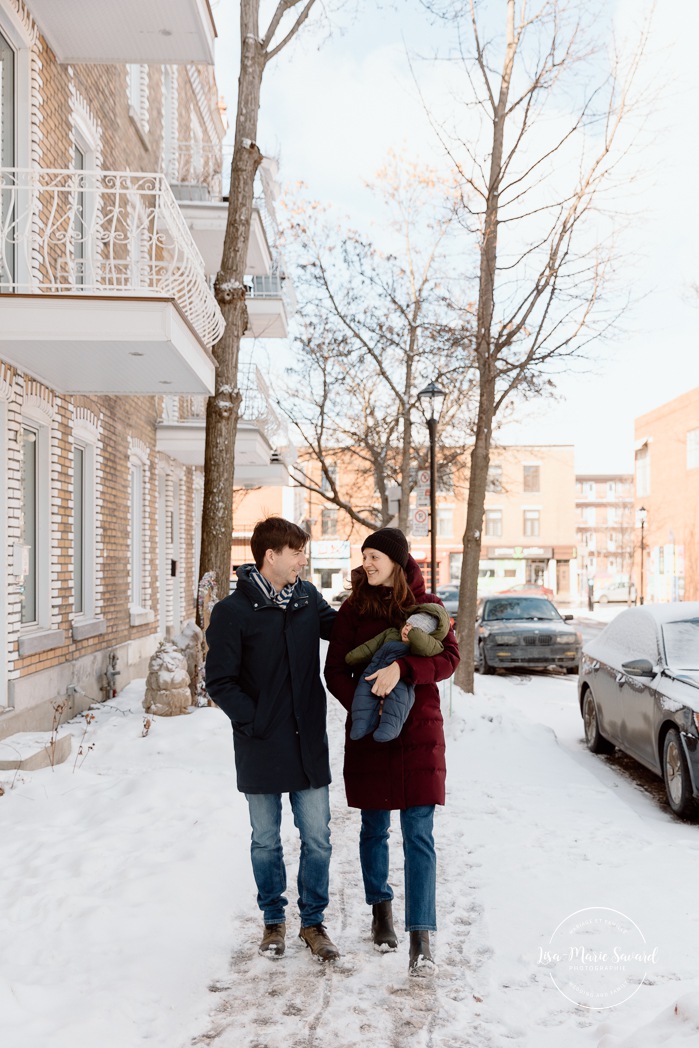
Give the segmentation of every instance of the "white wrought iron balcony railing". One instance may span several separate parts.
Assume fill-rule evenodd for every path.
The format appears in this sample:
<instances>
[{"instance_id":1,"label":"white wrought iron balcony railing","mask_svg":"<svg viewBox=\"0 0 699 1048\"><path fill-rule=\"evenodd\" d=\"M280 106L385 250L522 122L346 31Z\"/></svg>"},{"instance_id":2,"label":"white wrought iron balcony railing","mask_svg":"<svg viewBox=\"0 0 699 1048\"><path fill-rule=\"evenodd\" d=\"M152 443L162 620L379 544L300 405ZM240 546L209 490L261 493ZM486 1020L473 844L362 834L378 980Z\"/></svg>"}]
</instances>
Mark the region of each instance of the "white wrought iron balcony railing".
<instances>
[{"instance_id":1,"label":"white wrought iron balcony railing","mask_svg":"<svg viewBox=\"0 0 699 1048\"><path fill-rule=\"evenodd\" d=\"M232 157L232 146L223 146L219 143L209 142L184 142L178 141L171 144L163 154L160 167L170 182L176 186L205 187L208 199L221 200L223 195L227 194L230 181L230 169Z\"/></svg>"},{"instance_id":2,"label":"white wrought iron balcony railing","mask_svg":"<svg viewBox=\"0 0 699 1048\"><path fill-rule=\"evenodd\" d=\"M173 298L204 344L210 346L222 336L224 325L222 314L205 278L203 261L164 174L154 173L0 168L0 292Z\"/></svg>"},{"instance_id":3,"label":"white wrought iron balcony railing","mask_svg":"<svg viewBox=\"0 0 699 1048\"><path fill-rule=\"evenodd\" d=\"M257 365L250 363L243 363L239 369L238 380L242 398L240 414L241 420L256 423L274 444L289 444L289 436L286 421L275 406L270 388ZM201 424L205 423L207 398L200 395L169 395L162 398L161 419L162 423L177 422L192 424Z\"/></svg>"}]
</instances>

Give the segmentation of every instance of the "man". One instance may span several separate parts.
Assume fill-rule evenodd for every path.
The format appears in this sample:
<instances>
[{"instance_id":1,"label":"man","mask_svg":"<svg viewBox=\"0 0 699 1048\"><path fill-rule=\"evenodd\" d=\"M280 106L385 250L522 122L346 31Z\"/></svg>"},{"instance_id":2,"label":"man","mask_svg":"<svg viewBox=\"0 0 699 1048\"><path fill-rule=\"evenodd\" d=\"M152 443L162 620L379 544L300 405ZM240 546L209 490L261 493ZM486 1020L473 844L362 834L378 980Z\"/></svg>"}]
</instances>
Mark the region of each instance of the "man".
<instances>
[{"instance_id":1,"label":"man","mask_svg":"<svg viewBox=\"0 0 699 1048\"><path fill-rule=\"evenodd\" d=\"M208 694L232 721L238 789L247 796L252 830L251 857L265 928L258 952L274 960L285 952L286 873L280 834L283 793L288 793L301 842L298 879L300 936L315 957L326 962L340 956L322 924L329 891L330 832L329 785L331 780L326 725L326 694L320 678L319 638L328 639L336 613L310 583L299 578L306 561L305 546L309 536L298 526L279 517L270 517L256 525L250 542L255 563L240 566L236 590L214 606L207 632L206 686Z\"/></svg>"}]
</instances>

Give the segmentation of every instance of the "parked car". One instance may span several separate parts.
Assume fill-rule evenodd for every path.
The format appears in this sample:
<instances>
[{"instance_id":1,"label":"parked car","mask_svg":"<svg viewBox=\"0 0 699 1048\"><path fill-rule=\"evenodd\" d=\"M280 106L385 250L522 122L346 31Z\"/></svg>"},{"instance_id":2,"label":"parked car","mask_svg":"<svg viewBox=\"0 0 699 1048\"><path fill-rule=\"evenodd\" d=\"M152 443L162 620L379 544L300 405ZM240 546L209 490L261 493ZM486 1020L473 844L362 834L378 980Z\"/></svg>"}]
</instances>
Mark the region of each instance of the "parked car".
<instances>
[{"instance_id":1,"label":"parked car","mask_svg":"<svg viewBox=\"0 0 699 1048\"><path fill-rule=\"evenodd\" d=\"M630 598L635 604L635 593L627 581L616 581L605 586L595 595L595 600L601 604L605 604L614 602L629 603Z\"/></svg>"},{"instance_id":2,"label":"parked car","mask_svg":"<svg viewBox=\"0 0 699 1048\"><path fill-rule=\"evenodd\" d=\"M483 674L493 673L496 667L537 667L558 666L570 673L578 672L582 641L578 631L567 623L574 617L568 614L562 616L549 599L532 596L492 595L478 602L475 639L475 657L478 671Z\"/></svg>"},{"instance_id":3,"label":"parked car","mask_svg":"<svg viewBox=\"0 0 699 1048\"><path fill-rule=\"evenodd\" d=\"M445 585L437 588L436 594L442 601L454 624L455 624L459 605L459 586L455 585Z\"/></svg>"},{"instance_id":4,"label":"parked car","mask_svg":"<svg viewBox=\"0 0 699 1048\"><path fill-rule=\"evenodd\" d=\"M552 600L554 596L554 592L549 588L542 585L531 583L524 583L520 584L516 584L506 589L498 591L498 595L526 595L542 597L547 599Z\"/></svg>"},{"instance_id":5,"label":"parked car","mask_svg":"<svg viewBox=\"0 0 699 1048\"><path fill-rule=\"evenodd\" d=\"M587 746L594 753L611 753L616 746L664 779L669 806L678 816L687 817L695 813L699 796L699 602L678 602L666 604L640 606L620 612L599 635L584 645L579 685L579 700Z\"/></svg>"},{"instance_id":6,"label":"parked car","mask_svg":"<svg viewBox=\"0 0 699 1048\"><path fill-rule=\"evenodd\" d=\"M331 597L330 604L338 606L342 604L351 594L351 589L343 589Z\"/></svg>"}]
</instances>

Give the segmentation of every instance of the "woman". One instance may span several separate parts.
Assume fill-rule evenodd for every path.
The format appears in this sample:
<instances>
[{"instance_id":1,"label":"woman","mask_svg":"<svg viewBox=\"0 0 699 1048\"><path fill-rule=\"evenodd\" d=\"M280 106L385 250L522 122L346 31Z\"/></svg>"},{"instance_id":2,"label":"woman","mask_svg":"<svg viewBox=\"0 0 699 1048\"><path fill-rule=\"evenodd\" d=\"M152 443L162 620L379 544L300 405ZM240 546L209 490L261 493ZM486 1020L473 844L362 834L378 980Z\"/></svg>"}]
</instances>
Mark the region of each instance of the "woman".
<instances>
[{"instance_id":1,"label":"woman","mask_svg":"<svg viewBox=\"0 0 699 1048\"><path fill-rule=\"evenodd\" d=\"M360 857L367 904L372 905L372 938L377 949L397 949L392 916L388 841L391 811L399 809L403 839L405 882L405 919L410 938L409 974L428 975L436 970L430 948L429 931L436 931L436 859L433 837L434 806L445 802L445 744L437 681L450 677L460 660L453 630L449 628L441 654L429 656L406 655L367 677L379 704L401 679L415 686L415 702L398 737L388 742L376 742L371 735L355 740L350 739L351 717L347 722L344 773L348 805L361 808ZM331 636L325 668L326 683L349 713L361 670L347 665L345 654L390 626L399 628L416 604L439 603L437 597L427 596L421 571L409 552L407 540L398 528L383 528L369 536L362 545L363 566L352 573L352 593L340 608Z\"/></svg>"}]
</instances>

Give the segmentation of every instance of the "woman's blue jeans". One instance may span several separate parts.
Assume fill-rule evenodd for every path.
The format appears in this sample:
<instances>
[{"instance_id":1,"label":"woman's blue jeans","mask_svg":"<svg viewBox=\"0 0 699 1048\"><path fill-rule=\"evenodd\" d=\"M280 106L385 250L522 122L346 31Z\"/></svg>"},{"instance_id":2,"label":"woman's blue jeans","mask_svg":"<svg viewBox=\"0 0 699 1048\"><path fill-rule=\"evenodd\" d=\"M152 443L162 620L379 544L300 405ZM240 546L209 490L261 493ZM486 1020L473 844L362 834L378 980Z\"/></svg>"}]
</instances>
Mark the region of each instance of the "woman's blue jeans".
<instances>
[{"instance_id":1,"label":"woman's blue jeans","mask_svg":"<svg viewBox=\"0 0 699 1048\"><path fill-rule=\"evenodd\" d=\"M295 824L298 828L301 842L297 883L299 896L298 903L302 926L306 927L322 923L329 900L330 824L329 791L326 787L293 792L289 794ZM287 886L286 871L280 833L282 813L282 794L246 794L252 827L251 856L253 871L258 891L257 902L263 913L265 925L285 922L285 911L288 901L284 894Z\"/></svg>"},{"instance_id":2,"label":"woman's blue jeans","mask_svg":"<svg viewBox=\"0 0 699 1048\"><path fill-rule=\"evenodd\" d=\"M412 807L399 812L403 839L405 882L405 925L407 931L436 930L436 858L433 835L434 805ZM393 899L393 892L388 882L389 868L389 833L391 814L389 810L365 810L361 811L360 857L366 901L370 905Z\"/></svg>"}]
</instances>

